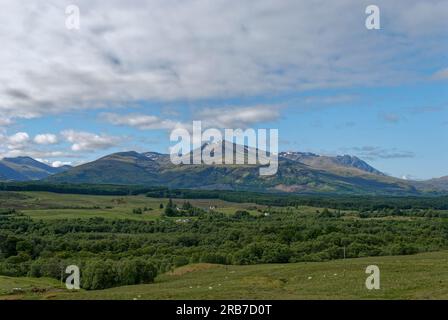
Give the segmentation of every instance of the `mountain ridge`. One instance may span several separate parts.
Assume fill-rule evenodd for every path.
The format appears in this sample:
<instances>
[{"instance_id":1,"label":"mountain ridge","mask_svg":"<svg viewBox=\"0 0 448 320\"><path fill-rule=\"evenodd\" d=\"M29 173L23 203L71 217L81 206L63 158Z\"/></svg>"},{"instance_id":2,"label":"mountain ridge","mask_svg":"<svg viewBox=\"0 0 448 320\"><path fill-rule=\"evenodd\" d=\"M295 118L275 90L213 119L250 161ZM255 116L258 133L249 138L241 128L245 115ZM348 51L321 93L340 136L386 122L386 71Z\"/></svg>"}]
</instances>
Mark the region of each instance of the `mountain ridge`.
<instances>
[{"instance_id":1,"label":"mountain ridge","mask_svg":"<svg viewBox=\"0 0 448 320\"><path fill-rule=\"evenodd\" d=\"M303 163L296 159L279 154L279 169L276 175L270 176L259 176L259 165L252 165L218 164L214 165L192 164L173 165L170 160L170 155L154 152L142 152L128 151L107 155L96 160L73 168L67 171L49 177L45 180L52 182L83 183L132 184L157 185L178 188L188 188L282 192L298 193L305 192L332 192L370 194L386 194L390 193L399 194L417 194L418 192L413 185L400 179L387 176L359 159L346 157L338 158L324 157L325 163L313 168L313 163Z\"/></svg>"},{"instance_id":2,"label":"mountain ridge","mask_svg":"<svg viewBox=\"0 0 448 320\"><path fill-rule=\"evenodd\" d=\"M27 156L21 156L19 157L6 157L0 160L0 179L7 181L23 181L38 180L43 179L51 175L55 174L60 173L72 167L70 166L53 167Z\"/></svg>"},{"instance_id":3,"label":"mountain ridge","mask_svg":"<svg viewBox=\"0 0 448 320\"><path fill-rule=\"evenodd\" d=\"M423 193L448 192L448 177L423 181L404 180L386 175L356 156L344 155L334 157L302 152L280 152L278 159L278 173L272 176L259 176L259 165L218 164L214 165L196 164L187 164L175 165L171 163L170 155L151 151L147 152L124 151L105 155L93 161L74 167L53 168L30 157L7 158L0 160L0 180L9 181L20 181L41 180L53 183L76 183L163 186L174 188L189 188L219 190L239 190L263 192L302 193L335 193L350 194L415 195ZM246 156L250 152L259 152L255 149L244 148Z\"/></svg>"},{"instance_id":4,"label":"mountain ridge","mask_svg":"<svg viewBox=\"0 0 448 320\"><path fill-rule=\"evenodd\" d=\"M293 152L281 152L279 155L311 166L317 168L327 169L332 166L341 166L349 168L355 168L366 172L384 176L386 176L385 174L370 165L364 161L355 156L347 155L338 155L333 157L306 152Z\"/></svg>"}]
</instances>

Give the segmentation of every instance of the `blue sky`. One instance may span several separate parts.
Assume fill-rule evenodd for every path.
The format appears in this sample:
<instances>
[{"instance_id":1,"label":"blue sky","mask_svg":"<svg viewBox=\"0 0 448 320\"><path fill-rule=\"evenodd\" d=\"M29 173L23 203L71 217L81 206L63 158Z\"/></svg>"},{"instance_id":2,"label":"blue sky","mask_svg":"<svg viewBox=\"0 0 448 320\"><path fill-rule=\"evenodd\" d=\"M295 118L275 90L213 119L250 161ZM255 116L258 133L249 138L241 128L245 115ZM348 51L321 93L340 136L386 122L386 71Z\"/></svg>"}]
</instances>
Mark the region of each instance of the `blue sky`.
<instances>
[{"instance_id":1,"label":"blue sky","mask_svg":"<svg viewBox=\"0 0 448 320\"><path fill-rule=\"evenodd\" d=\"M366 1L250 1L231 6L228 1L130 1L126 5L117 1L73 1L80 9L80 30L68 30L64 24L66 2L47 0L37 4L7 1L1 13L0 37L6 50L0 54L0 61L3 71L0 77L0 157L28 155L55 165L64 163L79 164L113 152L127 150L168 152L169 134L174 127L187 126L194 120L202 120L206 125L221 128L247 127L279 129L280 151L307 151L328 155L347 154L356 155L387 174L415 179L424 179L448 175L446 142L448 125L448 40L446 16L448 5L447 1L376 1L381 13L381 30L367 30L364 25Z\"/></svg>"}]
</instances>

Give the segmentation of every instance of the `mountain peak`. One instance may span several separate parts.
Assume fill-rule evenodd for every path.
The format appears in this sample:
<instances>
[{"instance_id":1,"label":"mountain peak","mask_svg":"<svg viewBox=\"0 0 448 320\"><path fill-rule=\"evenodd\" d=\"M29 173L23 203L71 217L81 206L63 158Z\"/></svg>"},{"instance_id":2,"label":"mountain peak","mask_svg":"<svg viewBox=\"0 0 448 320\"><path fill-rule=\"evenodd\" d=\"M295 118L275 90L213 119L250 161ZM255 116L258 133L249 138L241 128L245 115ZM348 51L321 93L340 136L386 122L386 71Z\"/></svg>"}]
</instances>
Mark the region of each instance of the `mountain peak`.
<instances>
[{"instance_id":1,"label":"mountain peak","mask_svg":"<svg viewBox=\"0 0 448 320\"><path fill-rule=\"evenodd\" d=\"M384 175L383 173L366 163L366 162L355 156L347 155L348 154L341 156L336 156L336 161L343 165L348 166L350 166L361 170L367 172L379 175Z\"/></svg>"},{"instance_id":2,"label":"mountain peak","mask_svg":"<svg viewBox=\"0 0 448 320\"><path fill-rule=\"evenodd\" d=\"M144 155L135 151L121 151L123 152L118 152L106 155L98 159L99 160L113 159L126 158L139 158L144 157Z\"/></svg>"},{"instance_id":3,"label":"mountain peak","mask_svg":"<svg viewBox=\"0 0 448 320\"><path fill-rule=\"evenodd\" d=\"M28 156L19 156L17 157L6 157L1 160L17 163L24 162L40 162Z\"/></svg>"},{"instance_id":4,"label":"mountain peak","mask_svg":"<svg viewBox=\"0 0 448 320\"><path fill-rule=\"evenodd\" d=\"M2 161L5 163L9 163L21 166L29 166L39 168L43 170L47 170L52 167L44 163L34 159L28 156L20 156L18 157L13 157L15 158L10 157L4 158Z\"/></svg>"}]
</instances>

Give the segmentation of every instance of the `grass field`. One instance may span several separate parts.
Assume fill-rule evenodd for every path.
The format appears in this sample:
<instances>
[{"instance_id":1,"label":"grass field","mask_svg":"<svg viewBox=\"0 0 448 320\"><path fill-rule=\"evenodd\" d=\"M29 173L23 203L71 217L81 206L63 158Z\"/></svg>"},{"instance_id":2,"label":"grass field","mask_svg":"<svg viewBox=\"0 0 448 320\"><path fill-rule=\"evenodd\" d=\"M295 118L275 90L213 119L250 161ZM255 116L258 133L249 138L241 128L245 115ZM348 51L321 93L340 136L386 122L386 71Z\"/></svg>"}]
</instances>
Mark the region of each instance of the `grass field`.
<instances>
[{"instance_id":1,"label":"grass field","mask_svg":"<svg viewBox=\"0 0 448 320\"><path fill-rule=\"evenodd\" d=\"M95 291L87 291L69 292L61 287L58 281L46 279L0 277L0 299L152 299L325 299L448 299L448 251L406 256L375 257L329 261L331 262L282 264L243 266L228 266L208 264L188 265L159 276L154 284L127 286ZM367 290L365 286L366 277L365 270L368 265L378 265L381 273L381 288L377 290Z\"/></svg>"},{"instance_id":2,"label":"grass field","mask_svg":"<svg viewBox=\"0 0 448 320\"><path fill-rule=\"evenodd\" d=\"M108 196L63 194L44 192L0 192L4 197L0 196L0 208L15 208L21 213L34 219L40 219L44 220L51 219L90 218L99 217L113 219L152 220L160 216L164 210L159 208L161 203L166 204L169 199L151 198L142 195L136 196ZM194 206L207 210L213 207L215 211L221 212L225 214L232 214L238 210L245 210L252 214L256 215L260 213L266 206L249 203L234 203L215 199L211 200L207 199L190 199L189 202ZM316 213L316 208L303 206L298 209L304 213ZM140 215L131 213L133 209L145 207L151 209ZM175 199L174 203L181 207L184 200L179 199ZM278 210L287 210L283 208Z\"/></svg>"},{"instance_id":3,"label":"grass field","mask_svg":"<svg viewBox=\"0 0 448 320\"><path fill-rule=\"evenodd\" d=\"M114 196L80 195L70 194L61 194L46 192L24 192L16 193L19 197L14 197L8 192L9 197L2 199L0 196L0 206L6 208L14 208L20 211L21 213L34 219L56 219L87 218L100 217L112 219L120 219L151 220L160 216L163 211L160 207L161 203L166 204L168 199L158 199L142 196L124 196L126 197ZM218 200L192 200L191 202L196 206L204 208L208 208L212 205L220 208L222 212L229 212L233 213L237 208L250 207L249 203L241 206ZM133 209L145 207L151 209L140 215L131 213ZM179 200L174 202L181 205L183 201Z\"/></svg>"}]
</instances>

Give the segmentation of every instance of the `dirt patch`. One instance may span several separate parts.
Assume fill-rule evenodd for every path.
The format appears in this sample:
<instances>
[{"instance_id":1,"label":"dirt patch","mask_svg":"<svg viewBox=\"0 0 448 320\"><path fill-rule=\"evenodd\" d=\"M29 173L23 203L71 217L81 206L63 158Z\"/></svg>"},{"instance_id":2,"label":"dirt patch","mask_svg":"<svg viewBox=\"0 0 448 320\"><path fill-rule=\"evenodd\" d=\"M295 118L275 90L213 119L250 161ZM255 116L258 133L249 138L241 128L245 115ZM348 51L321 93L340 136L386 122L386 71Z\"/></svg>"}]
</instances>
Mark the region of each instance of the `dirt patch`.
<instances>
[{"instance_id":1,"label":"dirt patch","mask_svg":"<svg viewBox=\"0 0 448 320\"><path fill-rule=\"evenodd\" d=\"M263 276L251 276L247 277L244 277L240 282L250 287L267 288L281 288L286 282L287 284L287 279L277 279L269 277Z\"/></svg>"},{"instance_id":2,"label":"dirt patch","mask_svg":"<svg viewBox=\"0 0 448 320\"><path fill-rule=\"evenodd\" d=\"M0 296L0 300L23 300L25 296L26 295L20 294L22 295L13 294L15 295L2 295Z\"/></svg>"},{"instance_id":3,"label":"dirt patch","mask_svg":"<svg viewBox=\"0 0 448 320\"><path fill-rule=\"evenodd\" d=\"M300 185L289 185L279 184L274 187L274 189L279 191L286 192L290 193L295 192L301 191L306 189L304 186Z\"/></svg>"},{"instance_id":4,"label":"dirt patch","mask_svg":"<svg viewBox=\"0 0 448 320\"><path fill-rule=\"evenodd\" d=\"M219 268L220 266L221 265L204 263L198 263L200 264L195 264L183 266L176 269L171 272L166 273L171 276L180 276L188 273L206 270L210 269Z\"/></svg>"}]
</instances>

